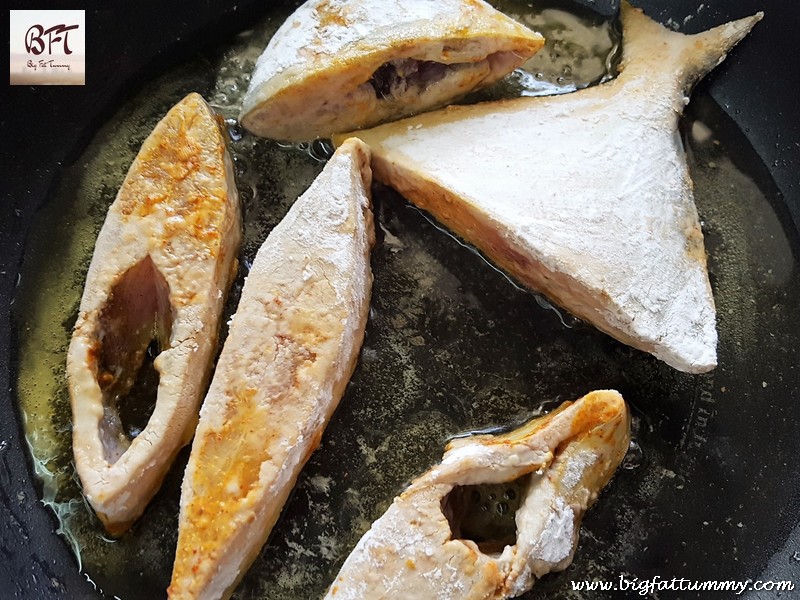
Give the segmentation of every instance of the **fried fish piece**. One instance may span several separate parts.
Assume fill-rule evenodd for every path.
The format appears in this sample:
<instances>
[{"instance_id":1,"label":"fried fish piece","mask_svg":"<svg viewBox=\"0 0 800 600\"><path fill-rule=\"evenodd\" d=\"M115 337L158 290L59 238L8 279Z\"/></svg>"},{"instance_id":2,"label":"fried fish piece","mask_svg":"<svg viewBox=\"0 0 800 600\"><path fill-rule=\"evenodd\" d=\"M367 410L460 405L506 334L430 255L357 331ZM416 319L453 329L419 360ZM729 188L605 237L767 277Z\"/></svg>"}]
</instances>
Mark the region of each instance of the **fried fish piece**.
<instances>
[{"instance_id":1,"label":"fried fish piece","mask_svg":"<svg viewBox=\"0 0 800 600\"><path fill-rule=\"evenodd\" d=\"M291 141L303 141L353 129L372 126L382 122L439 107L502 78L538 51L543 44L543 38L480 0L310 0L301 6L278 30L257 62L243 105L240 120L244 127L257 135Z\"/></svg>"},{"instance_id":2,"label":"fried fish piece","mask_svg":"<svg viewBox=\"0 0 800 600\"><path fill-rule=\"evenodd\" d=\"M122 534L140 515L159 487L177 452L191 439L217 344L220 317L227 291L235 273L240 236L240 212L232 165L221 126L213 112L199 94L190 94L172 108L148 136L131 166L99 232L67 357L67 375L73 415L73 446L75 463L86 497L110 534ZM128 397L149 351L158 353L153 365L159 376L154 410L143 430L135 436L119 415L122 408L137 400Z\"/></svg>"},{"instance_id":3,"label":"fried fish piece","mask_svg":"<svg viewBox=\"0 0 800 600\"><path fill-rule=\"evenodd\" d=\"M510 598L526 592L542 575L568 567L576 549L582 516L614 473L629 447L630 417L622 397L615 391L594 391L574 402L565 402L557 410L502 436L483 435L453 440L448 446L441 462L412 483L359 541L326 594L326 600L402 599L476 600ZM483 485L497 489L499 483L520 490L511 538L494 544L490 531L479 540L475 533L466 534L471 528L469 510Z\"/></svg>"},{"instance_id":4,"label":"fried fish piece","mask_svg":"<svg viewBox=\"0 0 800 600\"><path fill-rule=\"evenodd\" d=\"M171 599L220 598L230 594L264 544L305 462L319 443L325 427L342 396L356 364L367 321L372 280L369 258L375 235L369 198L371 177L368 148L358 140L343 143L317 179L270 234L255 258L203 407L182 487L178 543L169 594Z\"/></svg>"},{"instance_id":5,"label":"fried fish piece","mask_svg":"<svg viewBox=\"0 0 800 600\"><path fill-rule=\"evenodd\" d=\"M623 53L619 76L612 81L569 94L451 107L353 134L371 145L375 178L390 185L477 248L509 274L620 341L650 353L682 372L701 373L716 367L716 312L708 276L704 242L677 123L693 84L722 61L729 50L750 31L762 13L694 35L685 35L666 29L626 3L622 3Z\"/></svg>"}]
</instances>

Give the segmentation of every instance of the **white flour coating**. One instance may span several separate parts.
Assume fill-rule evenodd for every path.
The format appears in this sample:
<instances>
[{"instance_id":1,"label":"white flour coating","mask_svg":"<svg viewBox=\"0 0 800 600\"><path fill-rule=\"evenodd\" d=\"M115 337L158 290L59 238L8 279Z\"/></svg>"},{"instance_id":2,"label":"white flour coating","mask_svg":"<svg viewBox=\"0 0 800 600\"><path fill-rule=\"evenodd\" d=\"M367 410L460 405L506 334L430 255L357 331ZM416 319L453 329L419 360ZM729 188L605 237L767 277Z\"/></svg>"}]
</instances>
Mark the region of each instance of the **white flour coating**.
<instances>
[{"instance_id":1,"label":"white flour coating","mask_svg":"<svg viewBox=\"0 0 800 600\"><path fill-rule=\"evenodd\" d=\"M703 372L717 365L715 309L707 272L701 231L685 157L677 127L691 85L723 59L727 50L746 34L759 17L750 17L692 37L671 32L628 6L623 8L624 36L623 73L608 83L565 95L450 108L358 133L374 149L376 177L388 182L439 217L434 200L427 206L430 182L479 214L479 222L488 224L514 252L558 275L547 278L504 254L491 240L471 237L469 228L459 232L528 285L550 293L571 311L619 339L647 351L682 371Z\"/></svg>"},{"instance_id":2,"label":"white flour coating","mask_svg":"<svg viewBox=\"0 0 800 600\"><path fill-rule=\"evenodd\" d=\"M562 486L566 489L573 489L578 486L582 477L586 471L597 458L595 453L590 452L576 452L570 455L569 460L561 462L561 480Z\"/></svg>"},{"instance_id":3,"label":"white flour coating","mask_svg":"<svg viewBox=\"0 0 800 600\"><path fill-rule=\"evenodd\" d=\"M339 273L338 277L327 277L328 281L336 292L339 303L347 300L346 293L351 290L365 290L364 279L367 274L362 268L356 268L363 259L358 246L344 243L348 235L339 230L350 216L347 207L352 192L352 167L350 163L340 160L332 160L325 166L330 176L323 181L319 179L315 180L306 192L296 201L296 205L274 229L272 235L279 239L278 243L270 246L264 245L256 256L251 272L266 273L274 270L275 266L295 257L287 253L287 246L299 246L300 256L314 256L315 264L307 264L302 268L303 278L307 280L312 273L322 277L327 269L321 269L319 263L328 263L332 273ZM316 203L306 206L302 198L323 195L328 199L326 203ZM370 206L368 198L362 194L358 199L362 207ZM358 232L361 238L366 238L367 234L363 229ZM292 233L287 236L284 231Z\"/></svg>"},{"instance_id":4,"label":"white flour coating","mask_svg":"<svg viewBox=\"0 0 800 600\"><path fill-rule=\"evenodd\" d=\"M243 127L260 136L295 141L326 137L338 132L359 129L442 106L472 90L488 85L509 73L537 51L543 43L542 37L480 0L364 0L336 1L318 0L301 6L280 28L258 60L242 105L240 120ZM431 71L426 69L415 71L408 62L390 79L385 71L373 80L381 65L406 58L413 61L432 61L449 66Z\"/></svg>"},{"instance_id":5,"label":"white flour coating","mask_svg":"<svg viewBox=\"0 0 800 600\"><path fill-rule=\"evenodd\" d=\"M441 463L414 481L360 540L346 561L326 596L326 600L388 600L392 598L435 598L439 600L477 600L515 596L529 589L537 577L568 564L577 541L576 523L587 506L582 502L572 503L575 497L594 497L621 460L629 443L629 420L623 400L615 391L592 392L554 416L543 426L520 429L506 437L484 436L456 441ZM484 552L471 540L458 538L452 531L443 507L453 487L497 481L497 465L504 474L502 481L513 481L537 468L546 472L527 485L516 517L518 533L516 542L506 546L499 555ZM516 470L504 470L509 461L504 456L518 456ZM577 456L576 473L560 464ZM605 435L594 434L602 426ZM540 462L543 456L550 457L544 464ZM607 461L596 460L600 456L608 457Z\"/></svg>"},{"instance_id":6,"label":"white flour coating","mask_svg":"<svg viewBox=\"0 0 800 600\"><path fill-rule=\"evenodd\" d=\"M520 575L511 581L507 589L507 597L513 598L522 594L529 590L534 580L534 577L530 565L526 562Z\"/></svg>"},{"instance_id":7,"label":"white flour coating","mask_svg":"<svg viewBox=\"0 0 800 600\"><path fill-rule=\"evenodd\" d=\"M272 231L257 254L243 288L240 303L204 403L182 487L178 545L170 592L177 597L222 597L243 570L247 568L266 539L286 497L342 395L357 358L366 324L372 279L368 255L374 239L369 195L370 175L368 149L356 140L337 151L308 190L297 200L283 220ZM220 530L204 525L204 505L214 501L214 489L219 485L232 492L215 505L225 528ZM245 488L235 476L240 465L247 471L257 467L258 477ZM208 479L229 472L224 482Z\"/></svg>"},{"instance_id":8,"label":"white flour coating","mask_svg":"<svg viewBox=\"0 0 800 600\"><path fill-rule=\"evenodd\" d=\"M344 47L379 29L397 27L400 15L406 23L430 21L452 13L459 14L464 6L463 0L310 0L299 7L278 30L256 63L248 94L262 83L290 67L302 68L315 63L319 55L336 56Z\"/></svg>"},{"instance_id":9,"label":"white flour coating","mask_svg":"<svg viewBox=\"0 0 800 600\"><path fill-rule=\"evenodd\" d=\"M575 516L572 510L561 497L556 497L554 501L543 529L541 535L535 543L531 555L532 559L545 561L549 563L556 564L570 556L574 548L574 526Z\"/></svg>"}]
</instances>

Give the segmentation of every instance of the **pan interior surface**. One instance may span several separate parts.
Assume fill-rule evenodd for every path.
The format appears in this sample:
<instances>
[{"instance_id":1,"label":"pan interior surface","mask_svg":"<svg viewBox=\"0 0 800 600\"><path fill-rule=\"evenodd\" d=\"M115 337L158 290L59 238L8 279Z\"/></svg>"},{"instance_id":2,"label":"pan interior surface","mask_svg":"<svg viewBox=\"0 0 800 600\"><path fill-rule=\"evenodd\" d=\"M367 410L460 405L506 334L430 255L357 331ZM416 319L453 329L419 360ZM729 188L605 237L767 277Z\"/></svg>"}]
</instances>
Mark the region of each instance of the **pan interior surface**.
<instances>
[{"instance_id":1,"label":"pan interior surface","mask_svg":"<svg viewBox=\"0 0 800 600\"><path fill-rule=\"evenodd\" d=\"M371 260L375 278L370 319L360 361L342 403L306 467L267 544L233 597L310 598L321 596L348 552L404 485L440 458L444 442L455 434L525 420L596 388L617 388L633 407L633 443L621 469L586 517L575 562L566 572L545 577L524 599L563 596L577 580L618 580L621 573L639 578L754 579L778 550L796 521L797 487L786 483L800 481L800 436L796 435L797 349L800 345L800 242L767 170L734 123L700 87L680 124L703 225L718 316L719 368L702 377L683 374L600 333L514 285L474 251L386 187L376 186L374 196L378 241ZM200 91L226 120L245 220L239 272L227 305L225 321L235 310L245 275L260 244L321 169L330 148L325 142L285 146L246 134L235 120L254 62L286 14L276 14L218 50L160 76L120 108L66 173L30 235L15 312L20 343L17 391L35 470L43 482L43 500L52 507L84 573L106 594L128 599L161 597L168 584L176 541L180 481L188 453L185 449L140 522L120 540L109 539L83 499L71 459L70 410L64 374L65 357L96 235L136 152L159 118L188 91ZM480 98L569 91L607 77L618 49L618 32L606 22L548 7L548 15L521 2L504 2L498 6L532 25L546 24L566 41L531 65ZM771 464L764 464L764 448L769 446Z\"/></svg>"}]
</instances>

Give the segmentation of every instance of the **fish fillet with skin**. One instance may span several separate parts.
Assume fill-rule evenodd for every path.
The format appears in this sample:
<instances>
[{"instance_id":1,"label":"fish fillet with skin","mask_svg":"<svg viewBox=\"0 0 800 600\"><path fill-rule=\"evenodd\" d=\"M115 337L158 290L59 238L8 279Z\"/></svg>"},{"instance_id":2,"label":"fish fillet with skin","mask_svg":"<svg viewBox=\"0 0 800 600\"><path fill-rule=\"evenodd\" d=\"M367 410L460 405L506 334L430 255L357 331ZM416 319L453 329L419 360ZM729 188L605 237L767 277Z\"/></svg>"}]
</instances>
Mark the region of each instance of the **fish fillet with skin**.
<instances>
[{"instance_id":1,"label":"fish fillet with skin","mask_svg":"<svg viewBox=\"0 0 800 600\"><path fill-rule=\"evenodd\" d=\"M629 447L630 417L623 398L615 391L595 391L507 434L497 436L487 435L457 439L449 444L441 462L411 484L358 542L325 596L325 600L375 600L401 598L411 600L493 600L518 596L531 588L544 574L565 569L571 562L576 548L582 516L614 473ZM477 533L470 537L469 508L482 514L475 504L481 485L513 484L521 490L511 539L504 543L492 543L490 530L476 543Z\"/></svg>"},{"instance_id":2,"label":"fish fillet with skin","mask_svg":"<svg viewBox=\"0 0 800 600\"><path fill-rule=\"evenodd\" d=\"M746 35L762 14L735 21L693 36L670 31L627 4L622 3L623 53L620 75L613 81L569 94L452 107L353 134L371 145L375 178L388 184L482 251L501 268L532 289L541 291L566 309L623 342L650 353L679 370L696 374L716 367L716 317L702 234L677 123L693 84L724 59L727 51Z\"/></svg>"},{"instance_id":3,"label":"fish fillet with skin","mask_svg":"<svg viewBox=\"0 0 800 600\"><path fill-rule=\"evenodd\" d=\"M232 166L218 118L198 94L190 94L168 112L142 145L109 211L96 243L67 358L67 375L73 415L73 446L75 463L86 497L110 534L122 534L140 515L160 485L177 452L191 439L217 344L220 317L227 291L235 273L240 236L240 213ZM156 403L146 426L134 439L120 416L127 404L147 399L128 397L150 346L161 348L153 364L159 376Z\"/></svg>"},{"instance_id":4,"label":"fish fillet with skin","mask_svg":"<svg viewBox=\"0 0 800 600\"><path fill-rule=\"evenodd\" d=\"M323 430L341 398L356 363L368 315L372 278L369 261L374 235L369 193L371 178L368 147L355 139L339 148L320 175L268 237L255 258L204 404L182 487L178 544L169 595L171 599L218 598L229 595L265 542L305 462L319 443Z\"/></svg>"},{"instance_id":5,"label":"fish fillet with skin","mask_svg":"<svg viewBox=\"0 0 800 600\"><path fill-rule=\"evenodd\" d=\"M247 130L261 136L291 141L302 141L363 127L439 107L502 78L538 51L543 44L543 38L480 0L312 0L302 5L278 30L257 62L239 119Z\"/></svg>"}]
</instances>

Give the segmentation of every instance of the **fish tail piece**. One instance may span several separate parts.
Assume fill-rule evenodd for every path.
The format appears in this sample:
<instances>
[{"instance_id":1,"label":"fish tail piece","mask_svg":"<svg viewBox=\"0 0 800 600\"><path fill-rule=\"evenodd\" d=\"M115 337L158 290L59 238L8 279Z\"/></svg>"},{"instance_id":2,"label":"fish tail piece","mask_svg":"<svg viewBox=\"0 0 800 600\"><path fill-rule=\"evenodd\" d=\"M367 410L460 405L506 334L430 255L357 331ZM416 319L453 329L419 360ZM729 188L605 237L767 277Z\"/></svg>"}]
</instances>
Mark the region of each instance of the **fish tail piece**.
<instances>
[{"instance_id":1,"label":"fish tail piece","mask_svg":"<svg viewBox=\"0 0 800 600\"><path fill-rule=\"evenodd\" d=\"M755 24L763 18L763 12L759 12L751 16L728 22L698 34L689 35L674 31L648 17L641 9L633 7L629 2L623 1L620 7L620 17L624 33L623 55L620 68L626 77L635 77L653 72L652 65L655 61L674 65L673 69L666 69L683 80L684 90L687 94L695 84L724 60L730 50L749 33Z\"/></svg>"}]
</instances>

